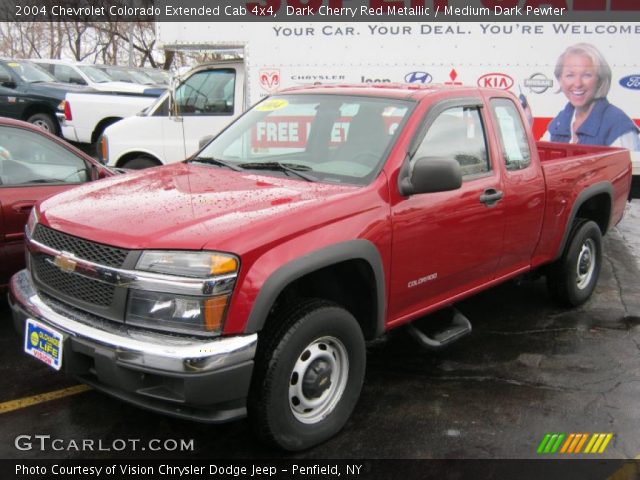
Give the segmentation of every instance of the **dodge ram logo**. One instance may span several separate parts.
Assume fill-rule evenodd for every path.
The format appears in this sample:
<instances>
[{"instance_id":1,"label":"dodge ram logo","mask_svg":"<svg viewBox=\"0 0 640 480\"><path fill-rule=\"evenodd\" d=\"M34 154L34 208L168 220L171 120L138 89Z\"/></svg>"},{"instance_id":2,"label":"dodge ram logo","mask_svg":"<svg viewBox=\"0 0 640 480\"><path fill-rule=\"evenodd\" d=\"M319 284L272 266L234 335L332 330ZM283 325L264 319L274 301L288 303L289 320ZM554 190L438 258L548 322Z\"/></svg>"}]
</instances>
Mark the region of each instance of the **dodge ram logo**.
<instances>
[{"instance_id":1,"label":"dodge ram logo","mask_svg":"<svg viewBox=\"0 0 640 480\"><path fill-rule=\"evenodd\" d=\"M477 85L481 87L496 88L506 90L510 89L514 84L513 78L508 75L501 73L490 73L482 76L477 80Z\"/></svg>"},{"instance_id":2,"label":"dodge ram logo","mask_svg":"<svg viewBox=\"0 0 640 480\"><path fill-rule=\"evenodd\" d=\"M280 71L271 69L269 70L260 70L259 77L259 82L262 88L268 92L273 92L277 90L280 86Z\"/></svg>"}]
</instances>

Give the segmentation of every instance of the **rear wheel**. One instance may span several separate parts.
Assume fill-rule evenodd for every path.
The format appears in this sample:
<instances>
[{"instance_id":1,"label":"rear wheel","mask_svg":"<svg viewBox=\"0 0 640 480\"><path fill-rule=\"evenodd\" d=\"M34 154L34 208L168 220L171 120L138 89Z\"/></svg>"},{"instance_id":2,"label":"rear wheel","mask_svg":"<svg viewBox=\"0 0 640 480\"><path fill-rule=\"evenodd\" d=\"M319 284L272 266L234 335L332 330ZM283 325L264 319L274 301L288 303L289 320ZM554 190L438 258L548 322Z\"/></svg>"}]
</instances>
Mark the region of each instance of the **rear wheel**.
<instances>
[{"instance_id":1,"label":"rear wheel","mask_svg":"<svg viewBox=\"0 0 640 480\"><path fill-rule=\"evenodd\" d=\"M144 156L140 156L131 159L125 162L121 167L122 168L137 170L158 166L159 164L158 162L148 157Z\"/></svg>"},{"instance_id":2,"label":"rear wheel","mask_svg":"<svg viewBox=\"0 0 640 480\"><path fill-rule=\"evenodd\" d=\"M37 126L43 130L53 134L57 134L58 129L56 120L50 115L45 113L38 113L31 116L27 119L27 122Z\"/></svg>"},{"instance_id":3,"label":"rear wheel","mask_svg":"<svg viewBox=\"0 0 640 480\"><path fill-rule=\"evenodd\" d=\"M340 431L350 416L359 397L364 377L366 360L363 334L357 321L348 311L332 303L319 300L308 300L299 303L273 320L272 327L261 333L249 401L249 413L252 425L256 433L263 441L287 450L295 451L311 447L328 439Z\"/></svg>"},{"instance_id":4,"label":"rear wheel","mask_svg":"<svg viewBox=\"0 0 640 480\"><path fill-rule=\"evenodd\" d=\"M547 284L553 297L566 306L579 306L589 298L596 286L601 267L602 257L602 235L599 227L594 221L584 220L578 220L573 229L568 247L563 255L550 269L547 275Z\"/></svg>"}]
</instances>

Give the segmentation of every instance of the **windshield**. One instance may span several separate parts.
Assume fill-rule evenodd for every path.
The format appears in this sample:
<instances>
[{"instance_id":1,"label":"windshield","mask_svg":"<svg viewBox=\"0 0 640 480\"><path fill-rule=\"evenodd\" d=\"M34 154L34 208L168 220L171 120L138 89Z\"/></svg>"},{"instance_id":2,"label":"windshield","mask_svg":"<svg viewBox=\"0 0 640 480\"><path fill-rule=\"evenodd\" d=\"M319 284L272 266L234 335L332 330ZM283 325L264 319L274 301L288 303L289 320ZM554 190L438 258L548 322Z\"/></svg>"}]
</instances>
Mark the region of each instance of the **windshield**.
<instances>
[{"instance_id":1,"label":"windshield","mask_svg":"<svg viewBox=\"0 0 640 480\"><path fill-rule=\"evenodd\" d=\"M340 183L367 184L377 174L399 125L407 115L414 104L407 101L382 98L313 94L309 95L284 95L271 97L253 108L212 141L196 158L216 159L250 170L254 168L264 173L271 164L275 175L287 175L278 163L306 173L321 181Z\"/></svg>"},{"instance_id":2,"label":"windshield","mask_svg":"<svg viewBox=\"0 0 640 480\"><path fill-rule=\"evenodd\" d=\"M113 81L107 74L100 70L91 66L82 66L78 65L77 68L81 71L93 82L99 83L103 83Z\"/></svg>"},{"instance_id":3,"label":"windshield","mask_svg":"<svg viewBox=\"0 0 640 480\"><path fill-rule=\"evenodd\" d=\"M153 84L154 80L144 72L138 71L131 69L127 69L127 72L130 76L136 83L148 85L149 84Z\"/></svg>"},{"instance_id":4,"label":"windshield","mask_svg":"<svg viewBox=\"0 0 640 480\"><path fill-rule=\"evenodd\" d=\"M162 84L169 84L170 78L168 72L159 70L145 70L144 73L157 83Z\"/></svg>"},{"instance_id":5,"label":"windshield","mask_svg":"<svg viewBox=\"0 0 640 480\"><path fill-rule=\"evenodd\" d=\"M50 74L38 66L30 62L22 61L10 61L5 64L12 69L24 82L32 83L39 82L57 82L58 80Z\"/></svg>"}]
</instances>

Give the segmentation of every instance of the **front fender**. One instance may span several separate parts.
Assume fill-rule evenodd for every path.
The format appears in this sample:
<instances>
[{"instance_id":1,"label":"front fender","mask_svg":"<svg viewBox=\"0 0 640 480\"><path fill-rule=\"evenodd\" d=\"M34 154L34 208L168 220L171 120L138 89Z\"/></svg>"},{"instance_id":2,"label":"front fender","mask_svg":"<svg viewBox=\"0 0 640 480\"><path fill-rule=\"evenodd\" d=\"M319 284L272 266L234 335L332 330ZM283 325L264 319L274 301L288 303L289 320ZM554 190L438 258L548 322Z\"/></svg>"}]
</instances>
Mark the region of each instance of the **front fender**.
<instances>
[{"instance_id":1,"label":"front fender","mask_svg":"<svg viewBox=\"0 0 640 480\"><path fill-rule=\"evenodd\" d=\"M385 300L385 284L383 264L380 253L372 242L362 239L356 239L335 244L307 254L289 262L279 268L270 275L263 284L253 305L245 327L245 333L254 333L261 330L273 305L280 294L290 283L310 273L325 267L345 261L357 259L365 260L371 267L375 277L376 293L376 335L382 334L384 330Z\"/></svg>"}]
</instances>

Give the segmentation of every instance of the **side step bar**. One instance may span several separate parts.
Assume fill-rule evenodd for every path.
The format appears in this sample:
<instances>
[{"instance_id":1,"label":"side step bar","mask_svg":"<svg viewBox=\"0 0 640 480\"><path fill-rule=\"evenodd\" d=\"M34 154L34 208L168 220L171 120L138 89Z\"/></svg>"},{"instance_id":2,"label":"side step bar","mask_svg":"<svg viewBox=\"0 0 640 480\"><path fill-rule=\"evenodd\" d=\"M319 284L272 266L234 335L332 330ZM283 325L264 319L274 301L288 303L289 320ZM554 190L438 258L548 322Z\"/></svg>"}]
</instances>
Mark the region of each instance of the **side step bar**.
<instances>
[{"instance_id":1,"label":"side step bar","mask_svg":"<svg viewBox=\"0 0 640 480\"><path fill-rule=\"evenodd\" d=\"M432 350L440 349L460 339L472 331L472 326L468 318L455 308L452 307L419 319L407 325L406 327L410 335L422 346L427 349Z\"/></svg>"}]
</instances>

